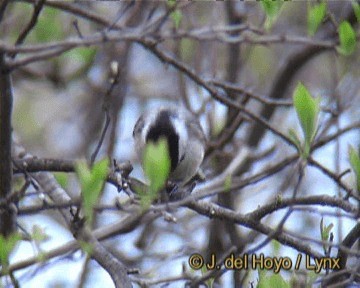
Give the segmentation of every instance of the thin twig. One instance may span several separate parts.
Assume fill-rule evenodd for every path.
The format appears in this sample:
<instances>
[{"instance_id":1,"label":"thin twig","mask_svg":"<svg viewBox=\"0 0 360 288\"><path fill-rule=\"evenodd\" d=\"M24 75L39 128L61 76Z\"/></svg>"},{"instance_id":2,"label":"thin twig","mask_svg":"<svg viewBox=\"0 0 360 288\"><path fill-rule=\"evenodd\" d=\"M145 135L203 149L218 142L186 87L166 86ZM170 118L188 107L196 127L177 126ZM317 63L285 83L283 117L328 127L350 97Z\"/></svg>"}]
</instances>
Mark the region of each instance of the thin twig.
<instances>
[{"instance_id":1,"label":"thin twig","mask_svg":"<svg viewBox=\"0 0 360 288\"><path fill-rule=\"evenodd\" d=\"M282 231L286 221L291 215L293 211L293 205L292 203L288 206L288 210L286 213L282 218L274 231L270 234L268 234L266 238L261 242L254 247L250 249L245 252L247 254L252 254L256 252L268 244L272 239L276 239L277 235L282 234ZM302 170L303 168L300 162L298 162L297 168L300 170L298 174L298 178L295 186L293 190L292 200L295 200L296 198L297 193L304 175Z\"/></svg>"},{"instance_id":2,"label":"thin twig","mask_svg":"<svg viewBox=\"0 0 360 288\"><path fill-rule=\"evenodd\" d=\"M102 133L96 148L92 155L91 154L90 165L92 166L94 163L97 155L100 149L105 138L106 133L108 128L111 121L111 119L109 115L108 109L106 109L104 110L105 114L105 122L104 127L102 131Z\"/></svg>"},{"instance_id":3,"label":"thin twig","mask_svg":"<svg viewBox=\"0 0 360 288\"><path fill-rule=\"evenodd\" d=\"M255 121L260 125L267 129L277 136L284 140L288 144L296 148L295 144L284 134L278 130L262 117L257 115L251 111L247 109L240 104L233 100L220 94L214 87L209 85L204 79L199 76L189 67L185 64L180 62L171 56L167 53L161 50L156 46L156 42L143 40L139 42L143 47L149 50L157 57L163 62L167 63L174 67L185 74L197 84L204 88L214 99L221 103L225 105L236 109Z\"/></svg>"},{"instance_id":4,"label":"thin twig","mask_svg":"<svg viewBox=\"0 0 360 288\"><path fill-rule=\"evenodd\" d=\"M237 213L231 210L212 203L208 203L203 201L192 201L187 207L193 210L202 215L206 216L210 218L217 218L235 223L245 227L250 228L261 233L265 235L273 235L273 239L275 239L279 242L287 246L293 247L295 249L300 252L306 253L312 257L320 258L322 255L317 252L304 243L298 241L294 238L289 236L284 233L274 233L275 230L255 220L243 215Z\"/></svg>"},{"instance_id":5,"label":"thin twig","mask_svg":"<svg viewBox=\"0 0 360 288\"><path fill-rule=\"evenodd\" d=\"M266 216L270 214L278 211L283 208L291 206L306 205L306 206L313 205L318 205L323 206L334 207L339 208L349 213L353 214L353 216L359 213L358 208L347 201L341 199L326 195L314 195L316 196L311 196L299 198L280 199L275 199L273 202L266 204L251 212L247 215L252 218L260 220Z\"/></svg>"},{"instance_id":6,"label":"thin twig","mask_svg":"<svg viewBox=\"0 0 360 288\"><path fill-rule=\"evenodd\" d=\"M3 1L0 6L0 24L3 19L4 14L7 6L9 2L9 0L3 0Z\"/></svg>"},{"instance_id":7,"label":"thin twig","mask_svg":"<svg viewBox=\"0 0 360 288\"><path fill-rule=\"evenodd\" d=\"M316 167L325 174L331 179L338 185L348 193L344 196L345 201L346 200L351 196L357 200L360 201L360 197L354 193L354 191L345 185L341 180L338 175L336 175L331 171L312 158L311 157L308 159L308 163L311 165Z\"/></svg>"},{"instance_id":8,"label":"thin twig","mask_svg":"<svg viewBox=\"0 0 360 288\"><path fill-rule=\"evenodd\" d=\"M34 9L33 14L28 24L20 34L18 38L15 43L15 46L18 46L22 44L26 38L27 36L35 26L37 22L38 18L46 0L38 0L38 1L34 3ZM14 59L17 54L16 52L12 54L9 56Z\"/></svg>"},{"instance_id":9,"label":"thin twig","mask_svg":"<svg viewBox=\"0 0 360 288\"><path fill-rule=\"evenodd\" d=\"M75 19L72 23L75 29L75 30L77 33L79 37L80 38L81 38L82 40L83 36L79 27L79 24L77 19Z\"/></svg>"},{"instance_id":10,"label":"thin twig","mask_svg":"<svg viewBox=\"0 0 360 288\"><path fill-rule=\"evenodd\" d=\"M117 62L113 62L115 67L114 69L111 69L111 77L110 82L111 84L104 97L103 109L105 113L105 124L100 138L97 146L94 152L91 157L90 163L92 166L100 149L105 138L106 133L108 128L111 121L111 116L110 118L109 112L110 98L113 91L119 82L120 73L120 69Z\"/></svg>"},{"instance_id":11,"label":"thin twig","mask_svg":"<svg viewBox=\"0 0 360 288\"><path fill-rule=\"evenodd\" d=\"M227 90L229 90L243 94L260 102L261 103L268 105L281 106L289 107L293 106L293 102L292 101L284 100L280 100L268 98L262 95L259 95L244 88L234 84L225 82L224 81L214 80L210 80L209 83Z\"/></svg>"}]
</instances>

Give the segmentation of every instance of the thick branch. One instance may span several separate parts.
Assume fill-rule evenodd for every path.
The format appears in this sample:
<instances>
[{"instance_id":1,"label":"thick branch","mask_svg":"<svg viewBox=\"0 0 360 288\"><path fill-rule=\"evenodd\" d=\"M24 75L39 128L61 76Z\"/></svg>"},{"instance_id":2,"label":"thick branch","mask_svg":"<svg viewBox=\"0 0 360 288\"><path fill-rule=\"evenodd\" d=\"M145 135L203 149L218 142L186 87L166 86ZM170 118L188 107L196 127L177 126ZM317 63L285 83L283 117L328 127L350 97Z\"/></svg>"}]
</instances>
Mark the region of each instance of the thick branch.
<instances>
[{"instance_id":1,"label":"thick branch","mask_svg":"<svg viewBox=\"0 0 360 288\"><path fill-rule=\"evenodd\" d=\"M349 254L348 251L360 238L360 223L357 223L351 230L343 240L337 255L337 257L340 261L339 265L341 270L335 270L325 278L322 284L325 286L334 285L331 287L342 287L341 283L352 277L351 274L347 266L347 262Z\"/></svg>"},{"instance_id":2,"label":"thick branch","mask_svg":"<svg viewBox=\"0 0 360 288\"><path fill-rule=\"evenodd\" d=\"M116 287L131 287L131 283L127 273L126 267L118 260L111 255L96 238L96 237L88 228L79 229L79 231L75 231L74 226L74 217L69 209L63 208L64 209L59 209L67 225L72 228L74 236L78 240L84 240L89 241L92 246L92 256L100 265L106 269L111 276L114 282ZM52 174L48 172L38 172L31 175L38 183L44 192L56 203L71 203L72 201L68 194L57 182ZM21 155L24 157L31 157L30 153L26 155L20 145L15 145L14 154L17 156ZM71 249L75 249L75 247L71 247ZM10 159L11 164L11 156Z\"/></svg>"},{"instance_id":3,"label":"thick branch","mask_svg":"<svg viewBox=\"0 0 360 288\"><path fill-rule=\"evenodd\" d=\"M357 215L359 213L358 208L347 201L340 198L336 198L331 196L325 195L315 195L307 197L299 198L291 198L278 200L278 199L259 208L248 214L247 214L250 218L260 220L264 217L272 213L291 206L300 205L316 205L332 207L337 207L349 213Z\"/></svg>"},{"instance_id":4,"label":"thick branch","mask_svg":"<svg viewBox=\"0 0 360 288\"><path fill-rule=\"evenodd\" d=\"M210 218L216 218L232 222L254 230L259 232L265 235L273 235L274 230L267 226L251 218L246 215L242 215L230 210L211 203L207 203L203 201L196 202L194 201L187 205L187 207L193 210L202 215L206 216ZM304 253L313 257L319 258L323 256L314 250L312 250L310 246L300 241L299 241L285 233L279 233L273 236L276 240L285 245L293 248L300 252Z\"/></svg>"},{"instance_id":5,"label":"thick branch","mask_svg":"<svg viewBox=\"0 0 360 288\"><path fill-rule=\"evenodd\" d=\"M81 228L76 238L79 240L82 240L91 245L91 257L95 260L109 273L111 277L114 282L116 288L128 288L132 287L132 285L129 276L128 276L126 267L107 250L85 226L82 230Z\"/></svg>"},{"instance_id":6,"label":"thick branch","mask_svg":"<svg viewBox=\"0 0 360 288\"><path fill-rule=\"evenodd\" d=\"M41 159L33 157L30 157L22 159L13 159L14 167L14 174L24 173L39 172L46 172L44 171L53 172L75 172L75 168L76 160L47 159ZM119 173L126 178L132 170L132 165L128 162L126 162L117 164L117 170L109 172L106 181L114 185L119 188L121 185L121 179L119 179Z\"/></svg>"},{"instance_id":7,"label":"thick branch","mask_svg":"<svg viewBox=\"0 0 360 288\"><path fill-rule=\"evenodd\" d=\"M0 52L0 198L5 199L10 195L12 187L12 173L11 150L11 137L12 131L11 124L12 102L12 97L10 73L6 68L4 62L5 55ZM16 213L10 204L7 208L0 210L0 234L7 236L15 230L16 219L15 216Z\"/></svg>"},{"instance_id":8,"label":"thick branch","mask_svg":"<svg viewBox=\"0 0 360 288\"><path fill-rule=\"evenodd\" d=\"M23 173L24 171L29 172L41 172L45 171L60 172L75 172L75 160L49 159L41 159L33 157L35 158L18 159L14 159L14 174Z\"/></svg>"},{"instance_id":9,"label":"thick branch","mask_svg":"<svg viewBox=\"0 0 360 288\"><path fill-rule=\"evenodd\" d=\"M360 239L360 223L357 223L344 239L342 243L341 244L345 247L351 249L352 246L354 245L356 241ZM341 248L340 247L337 257L341 259L340 261L340 265L341 269L345 269L348 256L347 250L346 252L345 249Z\"/></svg>"}]
</instances>

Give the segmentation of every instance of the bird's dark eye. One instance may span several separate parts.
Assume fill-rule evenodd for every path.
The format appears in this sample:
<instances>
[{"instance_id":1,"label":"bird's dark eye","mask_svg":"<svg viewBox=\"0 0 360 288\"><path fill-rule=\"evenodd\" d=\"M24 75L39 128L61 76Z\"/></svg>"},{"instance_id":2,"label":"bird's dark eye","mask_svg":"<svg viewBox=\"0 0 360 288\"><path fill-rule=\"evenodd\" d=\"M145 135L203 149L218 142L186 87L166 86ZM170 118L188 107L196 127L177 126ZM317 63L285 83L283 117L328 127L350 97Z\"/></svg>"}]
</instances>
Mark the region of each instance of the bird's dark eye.
<instances>
[{"instance_id":1,"label":"bird's dark eye","mask_svg":"<svg viewBox=\"0 0 360 288\"><path fill-rule=\"evenodd\" d=\"M157 142L161 137L165 138L168 144L169 150L169 154L171 162L171 171L174 171L179 161L179 137L174 128L170 119L170 112L165 110L160 112L157 118L155 123L150 128L146 137L146 142L152 141Z\"/></svg>"}]
</instances>

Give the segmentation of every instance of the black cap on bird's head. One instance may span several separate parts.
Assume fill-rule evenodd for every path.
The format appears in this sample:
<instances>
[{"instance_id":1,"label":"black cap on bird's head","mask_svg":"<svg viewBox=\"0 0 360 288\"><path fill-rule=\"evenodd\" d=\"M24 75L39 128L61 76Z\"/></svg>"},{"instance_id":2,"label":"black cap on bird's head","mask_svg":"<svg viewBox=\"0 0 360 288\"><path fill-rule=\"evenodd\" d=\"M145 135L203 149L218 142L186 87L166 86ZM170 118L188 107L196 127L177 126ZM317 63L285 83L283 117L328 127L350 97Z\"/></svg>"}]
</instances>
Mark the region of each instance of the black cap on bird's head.
<instances>
[{"instance_id":1,"label":"black cap on bird's head","mask_svg":"<svg viewBox=\"0 0 360 288\"><path fill-rule=\"evenodd\" d=\"M140 159L143 159L143 154L147 144L150 142L157 142L161 139L165 139L168 145L170 161L171 161L171 171L169 177L170 181L185 183L189 181L197 172L202 162L204 156L206 143L206 138L202 129L197 119L189 112L182 107L163 107L151 109L145 112L141 115L136 123L133 131L133 135L135 142L135 147Z\"/></svg>"},{"instance_id":2,"label":"black cap on bird's head","mask_svg":"<svg viewBox=\"0 0 360 288\"><path fill-rule=\"evenodd\" d=\"M156 119L154 125L150 126L148 132L146 136L146 143L151 142L149 141L155 142L159 141L160 138L164 138L167 142L168 147L169 151L169 155L171 162L171 171L174 171L179 160L179 136L176 131L171 120L172 114L171 116L171 111L167 110L162 110L158 115Z\"/></svg>"}]
</instances>

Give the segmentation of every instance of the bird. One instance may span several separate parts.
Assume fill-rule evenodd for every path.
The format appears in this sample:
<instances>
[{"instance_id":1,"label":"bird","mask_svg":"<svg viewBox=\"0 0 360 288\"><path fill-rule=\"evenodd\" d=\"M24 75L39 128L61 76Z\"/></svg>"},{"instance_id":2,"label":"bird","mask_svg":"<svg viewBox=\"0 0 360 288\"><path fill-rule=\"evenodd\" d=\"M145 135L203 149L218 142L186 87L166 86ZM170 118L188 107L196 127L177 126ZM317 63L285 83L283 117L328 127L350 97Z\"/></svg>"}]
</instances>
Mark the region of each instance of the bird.
<instances>
[{"instance_id":1,"label":"bird","mask_svg":"<svg viewBox=\"0 0 360 288\"><path fill-rule=\"evenodd\" d=\"M203 161L206 147L206 137L202 128L198 120L188 111L185 108L173 106L161 106L156 108L145 111L139 118L136 123L133 130L133 136L135 143L135 148L139 158L142 162L145 148L148 143L156 143L161 138L166 139L171 166L168 181L182 187L189 182L197 173Z\"/></svg>"}]
</instances>

